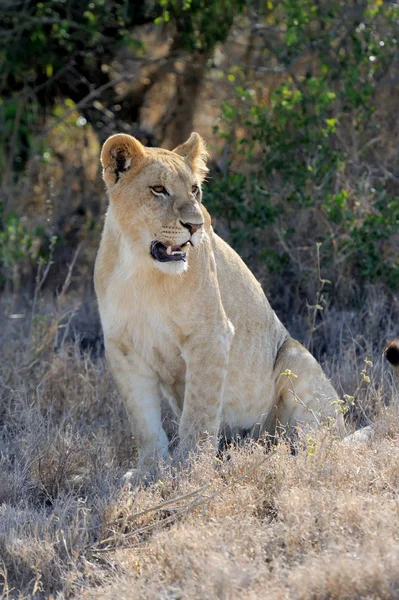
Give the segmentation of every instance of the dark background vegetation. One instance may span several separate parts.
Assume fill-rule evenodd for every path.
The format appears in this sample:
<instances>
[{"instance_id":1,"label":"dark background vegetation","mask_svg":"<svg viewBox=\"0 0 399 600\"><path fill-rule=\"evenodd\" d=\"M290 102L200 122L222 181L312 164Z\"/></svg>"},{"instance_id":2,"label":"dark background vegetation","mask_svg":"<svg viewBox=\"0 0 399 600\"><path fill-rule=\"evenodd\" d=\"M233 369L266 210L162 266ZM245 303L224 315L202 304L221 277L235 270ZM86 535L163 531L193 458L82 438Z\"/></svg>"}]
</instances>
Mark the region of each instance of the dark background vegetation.
<instances>
[{"instance_id":1,"label":"dark background vegetation","mask_svg":"<svg viewBox=\"0 0 399 600\"><path fill-rule=\"evenodd\" d=\"M392 2L287 1L281 2L176 0L155 2L49 0L42 2L1 0L0 167L2 175L0 237L1 285L15 293L34 276L38 260L52 260L49 278L62 278L78 243L84 242L77 268L86 257L89 265L98 241L105 205L98 167L98 148L108 135L122 131L134 134L146 144L172 148L186 139L195 127L207 139L213 156L211 177L205 192L205 202L214 217L216 228L229 240L260 277L277 309L285 316L294 301L297 307L314 302L319 283L316 244L320 244L320 267L324 279L323 300L358 310L369 285L381 286L389 295L399 289L399 171L398 162L399 8Z\"/></svg>"},{"instance_id":2,"label":"dark background vegetation","mask_svg":"<svg viewBox=\"0 0 399 600\"><path fill-rule=\"evenodd\" d=\"M211 598L261 597L268 588L271 598L397 598L399 589L397 511L399 472L397 416L392 413L393 386L380 355L387 340L398 335L399 245L399 8L397 3L379 0L160 0L42 0L0 0L0 385L0 592L4 597L37 598L50 597ZM215 229L235 248L258 277L284 324L319 357L336 387L349 428L374 422L377 433L371 449L346 449L333 444L327 431L306 442L294 459L283 444L267 459L261 446L231 450L231 460L217 471L209 454L199 458L191 473L169 474L151 488L128 491L119 482L136 457L121 404L105 365L92 280L93 267L107 203L98 160L102 142L114 132L128 132L150 146L176 147L194 130L206 138L212 157L203 200L213 217Z\"/></svg>"}]
</instances>

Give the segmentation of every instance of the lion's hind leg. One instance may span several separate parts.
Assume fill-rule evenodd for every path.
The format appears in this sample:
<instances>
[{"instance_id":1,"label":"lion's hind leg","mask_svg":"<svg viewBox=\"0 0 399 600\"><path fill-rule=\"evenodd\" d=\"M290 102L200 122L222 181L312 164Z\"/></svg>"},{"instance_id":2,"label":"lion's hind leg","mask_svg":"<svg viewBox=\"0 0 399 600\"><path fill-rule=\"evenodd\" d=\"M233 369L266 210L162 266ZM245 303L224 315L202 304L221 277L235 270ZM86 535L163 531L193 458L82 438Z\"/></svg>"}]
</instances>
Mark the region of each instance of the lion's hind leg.
<instances>
[{"instance_id":1,"label":"lion's hind leg","mask_svg":"<svg viewBox=\"0 0 399 600\"><path fill-rule=\"evenodd\" d=\"M290 337L279 350L274 368L275 392L275 400L277 424L283 427L318 426L330 418L341 438L345 435L345 430L343 418L335 402L339 396L327 378L318 362L300 343Z\"/></svg>"}]
</instances>

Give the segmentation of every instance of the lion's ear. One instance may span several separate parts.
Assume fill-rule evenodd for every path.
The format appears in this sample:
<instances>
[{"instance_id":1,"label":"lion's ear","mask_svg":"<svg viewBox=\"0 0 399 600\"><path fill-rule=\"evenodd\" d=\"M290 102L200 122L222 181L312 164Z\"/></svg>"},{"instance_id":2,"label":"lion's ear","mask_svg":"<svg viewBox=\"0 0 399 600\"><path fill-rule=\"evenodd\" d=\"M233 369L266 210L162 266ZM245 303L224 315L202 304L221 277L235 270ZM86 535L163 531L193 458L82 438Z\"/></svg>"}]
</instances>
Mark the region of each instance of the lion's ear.
<instances>
[{"instance_id":1,"label":"lion's ear","mask_svg":"<svg viewBox=\"0 0 399 600\"><path fill-rule=\"evenodd\" d=\"M182 144L176 147L173 151L183 157L188 165L194 173L198 174L202 181L208 172L208 170L206 163L208 157L208 153L206 149L206 145L202 137L197 132L192 132L188 140Z\"/></svg>"},{"instance_id":2,"label":"lion's ear","mask_svg":"<svg viewBox=\"0 0 399 600\"><path fill-rule=\"evenodd\" d=\"M101 161L103 168L103 178L107 185L116 184L124 173L140 165L144 158L145 154L145 147L135 138L126 134L117 134L108 138L102 147L101 156Z\"/></svg>"}]
</instances>

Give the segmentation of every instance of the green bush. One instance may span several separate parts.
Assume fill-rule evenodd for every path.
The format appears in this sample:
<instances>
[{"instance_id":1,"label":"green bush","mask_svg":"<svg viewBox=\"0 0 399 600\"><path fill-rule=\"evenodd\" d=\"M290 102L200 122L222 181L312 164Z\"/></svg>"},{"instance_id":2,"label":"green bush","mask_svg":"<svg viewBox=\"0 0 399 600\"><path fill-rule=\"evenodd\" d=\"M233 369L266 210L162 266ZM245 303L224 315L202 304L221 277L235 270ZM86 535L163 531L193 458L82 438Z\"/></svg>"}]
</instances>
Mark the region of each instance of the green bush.
<instances>
[{"instance_id":1,"label":"green bush","mask_svg":"<svg viewBox=\"0 0 399 600\"><path fill-rule=\"evenodd\" d=\"M18 292L23 275L29 274L41 264L50 261L56 241L55 235L49 238L41 227L33 228L28 225L28 220L21 217L13 213L9 213L6 218L0 220L0 285L7 285L12 288L12 292Z\"/></svg>"},{"instance_id":2,"label":"green bush","mask_svg":"<svg viewBox=\"0 0 399 600\"><path fill-rule=\"evenodd\" d=\"M369 282L383 281L390 288L399 289L399 261L390 244L393 235L399 232L399 198L390 192L389 182L372 149L373 138L389 136L389 121L375 118L381 81L390 68L397 54L399 8L392 3L320 2L288 0L268 4L270 10L257 27L259 31L274 31L273 44L266 41L262 54L266 65L279 76L280 81L269 100L265 100L256 80L248 83L247 72L235 72L228 79L244 83L235 87L236 97L222 107L221 125L215 129L225 141L232 157L223 175L216 176L210 183L208 202L213 212L228 220L234 243L249 260L255 254L273 272L290 274L303 268L298 277L305 277L314 255L315 243L322 243L321 264L335 284L340 276L343 285L353 276L360 290Z\"/></svg>"}]
</instances>

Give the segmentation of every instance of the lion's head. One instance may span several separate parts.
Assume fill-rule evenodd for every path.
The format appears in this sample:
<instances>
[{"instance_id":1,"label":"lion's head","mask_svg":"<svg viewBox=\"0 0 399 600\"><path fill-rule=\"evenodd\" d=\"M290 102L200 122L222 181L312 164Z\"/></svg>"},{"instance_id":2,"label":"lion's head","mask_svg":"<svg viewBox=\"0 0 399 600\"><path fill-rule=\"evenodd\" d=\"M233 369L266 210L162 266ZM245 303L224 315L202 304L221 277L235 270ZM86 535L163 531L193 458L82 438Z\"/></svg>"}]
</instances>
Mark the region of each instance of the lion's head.
<instances>
[{"instance_id":1,"label":"lion's head","mask_svg":"<svg viewBox=\"0 0 399 600\"><path fill-rule=\"evenodd\" d=\"M166 273L181 273L186 270L190 246L198 247L204 235L204 217L200 207L202 195L201 186L207 171L205 143L197 133L192 133L187 141L172 151L145 147L134 137L124 134L118 134L110 137L104 144L101 155L103 175L110 199L110 209L121 233L131 248L136 258L148 266L155 267Z\"/></svg>"}]
</instances>

